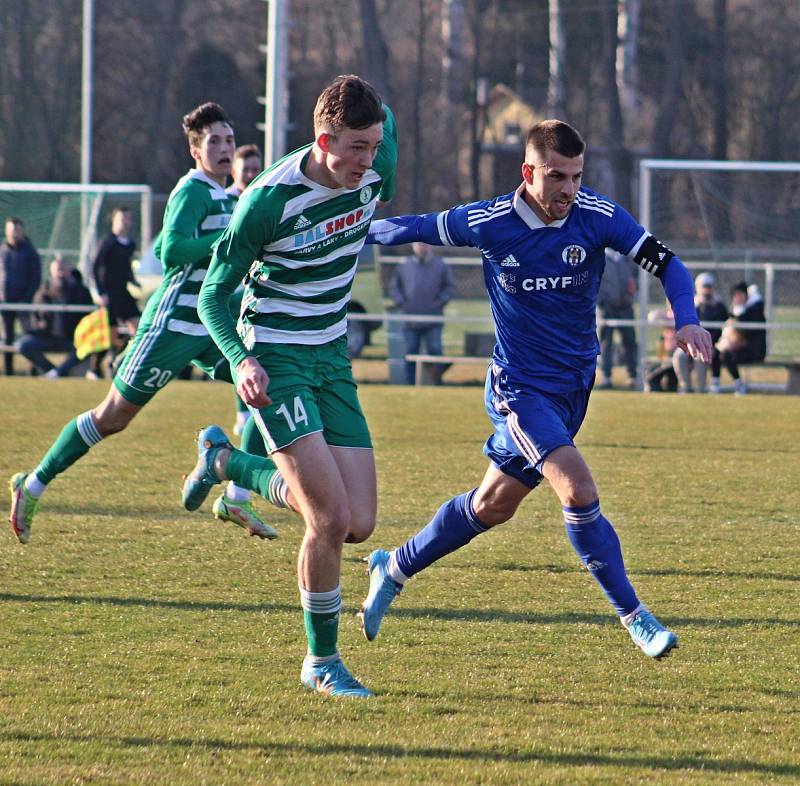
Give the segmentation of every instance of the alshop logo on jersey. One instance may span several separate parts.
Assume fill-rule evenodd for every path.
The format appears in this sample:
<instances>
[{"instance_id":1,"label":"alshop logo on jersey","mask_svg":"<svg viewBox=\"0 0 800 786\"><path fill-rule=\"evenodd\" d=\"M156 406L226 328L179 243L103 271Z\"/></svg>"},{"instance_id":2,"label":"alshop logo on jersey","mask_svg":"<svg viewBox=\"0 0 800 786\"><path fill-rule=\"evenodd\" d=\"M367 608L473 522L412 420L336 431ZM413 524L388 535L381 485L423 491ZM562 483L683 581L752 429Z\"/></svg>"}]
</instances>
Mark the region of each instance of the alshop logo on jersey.
<instances>
[{"instance_id":1,"label":"alshop logo on jersey","mask_svg":"<svg viewBox=\"0 0 800 786\"><path fill-rule=\"evenodd\" d=\"M293 236L294 248L299 248L323 241L334 235L352 228L357 228L370 218L373 212L370 207L355 210L333 218L324 223L311 227L306 231L298 233Z\"/></svg>"}]
</instances>

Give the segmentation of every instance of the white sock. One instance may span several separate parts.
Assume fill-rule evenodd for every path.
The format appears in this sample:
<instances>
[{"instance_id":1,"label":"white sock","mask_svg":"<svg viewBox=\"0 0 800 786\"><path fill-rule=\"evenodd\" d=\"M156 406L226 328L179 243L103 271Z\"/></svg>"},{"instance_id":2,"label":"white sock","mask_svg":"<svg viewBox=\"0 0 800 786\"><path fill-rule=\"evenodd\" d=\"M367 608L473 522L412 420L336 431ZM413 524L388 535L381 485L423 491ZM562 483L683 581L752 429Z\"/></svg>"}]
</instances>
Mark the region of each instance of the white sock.
<instances>
[{"instance_id":1,"label":"white sock","mask_svg":"<svg viewBox=\"0 0 800 786\"><path fill-rule=\"evenodd\" d=\"M620 620L623 626L627 629L633 621L638 614L642 611L647 610L647 607L641 602L632 612L626 615L621 616Z\"/></svg>"},{"instance_id":2,"label":"white sock","mask_svg":"<svg viewBox=\"0 0 800 786\"><path fill-rule=\"evenodd\" d=\"M224 493L227 498L233 502L244 503L250 501L252 493L249 489L236 485L233 481L229 481Z\"/></svg>"},{"instance_id":3,"label":"white sock","mask_svg":"<svg viewBox=\"0 0 800 786\"><path fill-rule=\"evenodd\" d=\"M396 582L402 586L408 579L398 567L396 559L396 552L392 551L390 554L390 558L388 564L388 572L390 577Z\"/></svg>"},{"instance_id":4,"label":"white sock","mask_svg":"<svg viewBox=\"0 0 800 786\"><path fill-rule=\"evenodd\" d=\"M32 497L39 499L47 488L47 484L43 484L38 478L35 472L32 472L26 476L25 487Z\"/></svg>"}]
</instances>

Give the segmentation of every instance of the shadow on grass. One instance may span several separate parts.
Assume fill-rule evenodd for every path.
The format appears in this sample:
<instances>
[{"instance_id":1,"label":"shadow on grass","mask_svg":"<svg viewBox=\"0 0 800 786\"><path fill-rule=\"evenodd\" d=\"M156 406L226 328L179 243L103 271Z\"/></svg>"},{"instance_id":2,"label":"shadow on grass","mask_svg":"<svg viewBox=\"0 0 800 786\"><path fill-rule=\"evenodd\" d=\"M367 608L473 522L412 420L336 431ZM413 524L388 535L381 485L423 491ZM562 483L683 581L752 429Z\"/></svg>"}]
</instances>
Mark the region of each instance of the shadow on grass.
<instances>
[{"instance_id":1,"label":"shadow on grass","mask_svg":"<svg viewBox=\"0 0 800 786\"><path fill-rule=\"evenodd\" d=\"M654 756L627 754L611 755L595 752L559 752L490 748L468 748L405 746L398 744L366 744L326 742L322 744L288 742L236 741L221 739L164 738L127 736L98 738L94 735L54 735L7 731L0 733L0 741L23 743L54 743L62 747L64 743L88 744L95 746L100 742L117 747L138 748L160 747L178 749L202 748L212 751L254 752L269 755L355 756L365 758L398 758L435 760L450 764L453 760L510 763L542 763L559 766L581 766L636 767L659 771L680 771L685 770L727 773L754 773L778 776L800 776L800 763L765 763L747 760L718 758L693 754L670 756Z\"/></svg>"},{"instance_id":2,"label":"shadow on grass","mask_svg":"<svg viewBox=\"0 0 800 786\"><path fill-rule=\"evenodd\" d=\"M110 596L60 595L39 595L20 593L0 592L0 602L88 604L131 607L174 609L188 611L297 612L300 604L272 603L245 603L221 601L184 601L165 599ZM391 616L414 619L425 618L448 622L493 622L535 624L574 624L605 625L618 624L612 614L602 614L565 611L553 614L545 614L534 612L518 612L495 608L467 608L453 609L429 607L400 607L392 607ZM709 628L725 628L779 626L800 627L800 619L758 618L736 618L710 619L670 616L668 622L673 626ZM344 613L350 613L355 610L347 607Z\"/></svg>"},{"instance_id":3,"label":"shadow on grass","mask_svg":"<svg viewBox=\"0 0 800 786\"><path fill-rule=\"evenodd\" d=\"M642 444L598 442L582 441L579 446L581 449L590 448L598 448L618 450L642 450L646 451L681 452L686 451L686 445L674 445ZM719 446L715 445L713 450L714 454L723 453L728 453L748 455L752 453L763 453L767 454L780 453L795 455L799 452L797 448L778 448L774 447L760 448L747 445L729 446Z\"/></svg>"},{"instance_id":4,"label":"shadow on grass","mask_svg":"<svg viewBox=\"0 0 800 786\"><path fill-rule=\"evenodd\" d=\"M732 571L717 569L657 568L659 569L629 569L629 573L632 577L639 576L682 577L725 579L737 580L742 579L800 582L800 574L779 573L756 571ZM496 565L485 566L487 570L493 570L513 572L554 573L560 574L580 572L580 567L547 564L541 565L528 565L517 563L501 563Z\"/></svg>"}]
</instances>

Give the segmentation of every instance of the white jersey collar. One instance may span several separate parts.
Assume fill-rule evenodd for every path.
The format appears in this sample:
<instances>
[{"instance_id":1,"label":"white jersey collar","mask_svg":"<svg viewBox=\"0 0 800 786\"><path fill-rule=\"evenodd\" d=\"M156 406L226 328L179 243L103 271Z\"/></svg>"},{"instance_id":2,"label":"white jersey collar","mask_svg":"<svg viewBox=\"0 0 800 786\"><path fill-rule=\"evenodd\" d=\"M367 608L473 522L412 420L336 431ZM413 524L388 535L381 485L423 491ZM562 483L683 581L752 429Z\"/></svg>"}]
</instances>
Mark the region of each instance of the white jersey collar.
<instances>
[{"instance_id":1,"label":"white jersey collar","mask_svg":"<svg viewBox=\"0 0 800 786\"><path fill-rule=\"evenodd\" d=\"M532 229L553 228L558 228L563 226L569 216L569 214L563 219L557 220L547 224L541 221L541 220L525 201L523 196L525 184L524 181L515 192L513 200L513 207L522 220Z\"/></svg>"},{"instance_id":2,"label":"white jersey collar","mask_svg":"<svg viewBox=\"0 0 800 786\"><path fill-rule=\"evenodd\" d=\"M211 190L212 199L227 199L229 195L220 184L205 174L202 170L196 168L189 171L188 176L191 179L195 179L205 183L210 186Z\"/></svg>"}]
</instances>

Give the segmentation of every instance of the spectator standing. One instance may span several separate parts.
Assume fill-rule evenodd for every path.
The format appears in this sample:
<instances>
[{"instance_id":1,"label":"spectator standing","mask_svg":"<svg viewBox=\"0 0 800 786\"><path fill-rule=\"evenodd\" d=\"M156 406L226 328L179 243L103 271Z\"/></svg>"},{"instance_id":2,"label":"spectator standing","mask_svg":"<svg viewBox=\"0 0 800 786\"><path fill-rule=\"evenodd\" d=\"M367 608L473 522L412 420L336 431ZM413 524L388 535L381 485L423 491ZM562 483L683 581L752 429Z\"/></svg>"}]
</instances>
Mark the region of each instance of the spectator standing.
<instances>
[{"instance_id":1,"label":"spectator standing","mask_svg":"<svg viewBox=\"0 0 800 786\"><path fill-rule=\"evenodd\" d=\"M634 319L633 303L636 292L636 280L633 273L633 264L623 255L607 250L605 265L599 291L598 305L603 319ZM614 363L614 331L618 332L622 342L626 369L628 374L627 387L631 389L635 388L637 371L637 347L635 331L632 325L612 327L604 324L600 331L601 366L602 376L600 388L612 389L612 370Z\"/></svg>"},{"instance_id":2,"label":"spectator standing","mask_svg":"<svg viewBox=\"0 0 800 786\"><path fill-rule=\"evenodd\" d=\"M20 339L17 345L18 351L32 363L32 373L41 372L48 378L66 377L72 368L79 363L73 340L76 325L85 314L62 311L46 311L39 314L34 312L31 322L31 330ZM55 305L92 305L92 295L83 283L80 273L68 265L61 254L57 254L50 264L48 282L35 294L34 303ZM67 353L64 361L56 368L45 355L46 351Z\"/></svg>"},{"instance_id":3,"label":"spectator standing","mask_svg":"<svg viewBox=\"0 0 800 786\"><path fill-rule=\"evenodd\" d=\"M0 248L0 303L32 303L34 295L41 284L41 261L38 253L26 235L23 221L16 217L8 217L5 223L5 239ZM15 338L15 323L20 312L12 311L2 311L2 317L5 345L13 345ZM13 352L5 352L5 375L13 375ZM22 324L27 324L27 319L22 318Z\"/></svg>"},{"instance_id":4,"label":"spectator standing","mask_svg":"<svg viewBox=\"0 0 800 786\"><path fill-rule=\"evenodd\" d=\"M723 330L719 341L720 359L733 378L736 395L744 395L747 391L745 381L741 379L738 368L739 364L753 363L762 361L766 355L766 329L751 329L741 330L736 327L736 323L765 323L764 301L756 285L749 286L743 281L733 286L731 296L731 313L734 318Z\"/></svg>"},{"instance_id":5,"label":"spectator standing","mask_svg":"<svg viewBox=\"0 0 800 786\"><path fill-rule=\"evenodd\" d=\"M413 255L407 258L395 270L390 286L390 296L395 304L403 313L411 315L443 315L444 306L452 299L455 284L452 272L443 259L432 252L431 246L423 242L413 242ZM407 322L403 325L406 355L419 353L423 343L427 354L442 355L442 322ZM409 385L414 383L415 363L406 362L406 380Z\"/></svg>"},{"instance_id":6,"label":"spectator standing","mask_svg":"<svg viewBox=\"0 0 800 786\"><path fill-rule=\"evenodd\" d=\"M716 280L712 272L699 273L695 280L695 307L701 322L725 322L729 316L727 308L716 294ZM678 380L678 392L705 392L707 373L709 366L700 360L690 358L683 350L676 348L673 355L673 367ZM709 392L715 394L720 392L719 380L721 364L719 348L713 346L711 363L712 377ZM721 337L722 329L710 327L708 329L715 346ZM696 387L692 381L692 370L695 371Z\"/></svg>"},{"instance_id":7,"label":"spectator standing","mask_svg":"<svg viewBox=\"0 0 800 786\"><path fill-rule=\"evenodd\" d=\"M112 224L110 233L104 237L96 254L93 266L93 284L101 304L108 309L112 346L112 359L120 352L130 336L135 334L141 313L135 300L128 290L128 283L138 286L132 270L132 259L136 246L130 235L133 224L133 216L127 207L116 207L112 213ZM92 367L86 376L98 380L102 375L102 361L105 356L105 351L92 355ZM118 328L121 323L127 328L127 336L120 341Z\"/></svg>"}]
</instances>

